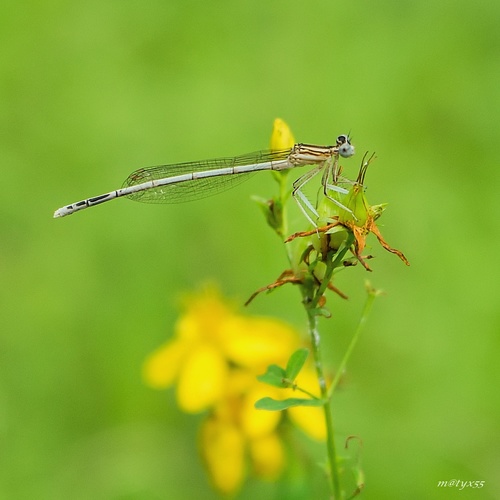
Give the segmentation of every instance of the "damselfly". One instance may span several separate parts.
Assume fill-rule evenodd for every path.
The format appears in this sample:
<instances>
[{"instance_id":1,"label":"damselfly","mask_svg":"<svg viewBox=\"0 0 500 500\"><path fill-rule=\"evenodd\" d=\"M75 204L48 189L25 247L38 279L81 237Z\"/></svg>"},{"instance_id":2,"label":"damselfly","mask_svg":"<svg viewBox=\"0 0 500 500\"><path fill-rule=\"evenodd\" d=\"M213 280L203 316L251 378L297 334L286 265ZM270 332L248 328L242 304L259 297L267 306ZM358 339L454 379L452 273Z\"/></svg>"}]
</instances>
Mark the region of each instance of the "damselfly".
<instances>
[{"instance_id":1,"label":"damselfly","mask_svg":"<svg viewBox=\"0 0 500 500\"><path fill-rule=\"evenodd\" d=\"M271 170L280 171L308 165L315 165L312 169L293 183L293 196L308 219L314 224L312 217L318 217L316 209L301 190L313 177L322 172L321 182L324 194L338 206L352 214L351 210L343 205L338 199L332 196L332 192L347 194L348 190L338 185L340 171L339 156L347 158L354 154L354 147L347 135L339 135L334 146L319 146L308 144L296 144L290 149L278 151L263 151L234 157L142 168L132 173L123 184L122 188L65 206L55 211L54 218L63 217L84 209L124 196L136 201L151 203L175 203L199 199L227 189L246 179L249 174L259 171Z\"/></svg>"}]
</instances>

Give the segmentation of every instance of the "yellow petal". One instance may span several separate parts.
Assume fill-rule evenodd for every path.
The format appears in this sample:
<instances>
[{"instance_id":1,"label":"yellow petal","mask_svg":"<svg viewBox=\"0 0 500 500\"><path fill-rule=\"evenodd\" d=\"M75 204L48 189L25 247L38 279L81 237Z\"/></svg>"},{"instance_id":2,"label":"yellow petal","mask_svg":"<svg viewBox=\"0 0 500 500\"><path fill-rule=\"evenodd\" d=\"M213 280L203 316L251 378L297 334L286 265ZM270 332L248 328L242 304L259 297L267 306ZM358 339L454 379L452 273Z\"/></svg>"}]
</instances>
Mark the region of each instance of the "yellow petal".
<instances>
[{"instance_id":1,"label":"yellow petal","mask_svg":"<svg viewBox=\"0 0 500 500\"><path fill-rule=\"evenodd\" d=\"M314 439L320 441L324 441L326 438L326 428L323 409L320 407L294 407L288 409L288 414L291 420L307 434Z\"/></svg>"},{"instance_id":2,"label":"yellow petal","mask_svg":"<svg viewBox=\"0 0 500 500\"><path fill-rule=\"evenodd\" d=\"M224 322L227 317L232 317L233 313L232 308L224 302L215 288L209 287L202 292L191 295L185 299L185 303L186 311L179 319L176 326L176 333L179 337L187 340L198 341L202 340L213 341L219 341L220 332L220 325Z\"/></svg>"},{"instance_id":3,"label":"yellow petal","mask_svg":"<svg viewBox=\"0 0 500 500\"><path fill-rule=\"evenodd\" d=\"M227 494L235 493L242 484L244 476L244 440L243 436L235 426L213 419L209 419L203 425L201 436L201 450L212 482L217 489L221 492Z\"/></svg>"},{"instance_id":4,"label":"yellow petal","mask_svg":"<svg viewBox=\"0 0 500 500\"><path fill-rule=\"evenodd\" d=\"M282 394L278 391L274 391L272 387L268 386L262 386L251 391L244 397L241 408L240 421L242 429L247 437L252 439L264 436L269 434L277 428L281 418L282 412L274 411L257 410L255 407L255 402L264 397L269 396L279 399Z\"/></svg>"},{"instance_id":5,"label":"yellow petal","mask_svg":"<svg viewBox=\"0 0 500 500\"><path fill-rule=\"evenodd\" d=\"M271 150L278 150L276 151L292 148L295 144L295 139L289 127L285 121L277 117L274 121L273 128L270 145Z\"/></svg>"},{"instance_id":6,"label":"yellow petal","mask_svg":"<svg viewBox=\"0 0 500 500\"><path fill-rule=\"evenodd\" d=\"M185 342L177 341L171 341L154 351L145 361L143 367L143 380L150 386L157 389L169 387L174 381L178 373L182 361L188 347Z\"/></svg>"},{"instance_id":7,"label":"yellow petal","mask_svg":"<svg viewBox=\"0 0 500 500\"><path fill-rule=\"evenodd\" d=\"M223 344L226 356L238 365L261 371L270 364L285 364L290 355L299 345L300 341L298 333L283 322L268 318L235 317L225 320L223 327L224 340Z\"/></svg>"},{"instance_id":8,"label":"yellow petal","mask_svg":"<svg viewBox=\"0 0 500 500\"><path fill-rule=\"evenodd\" d=\"M205 409L216 403L221 397L224 392L225 385L227 380L228 370L226 363L221 354L218 350L209 344L200 344L189 354L180 370L177 391L177 400L180 408L186 412L191 413L196 413Z\"/></svg>"},{"instance_id":9,"label":"yellow petal","mask_svg":"<svg viewBox=\"0 0 500 500\"><path fill-rule=\"evenodd\" d=\"M324 418L324 412L322 407L294 407L288 409L288 414L291 420L307 434L314 439L323 442L326 438L326 426ZM319 395L319 390L317 376L311 364L307 364L299 374L296 380L297 385L315 395ZM297 397L297 392L290 389L286 391L286 397Z\"/></svg>"},{"instance_id":10,"label":"yellow petal","mask_svg":"<svg viewBox=\"0 0 500 500\"><path fill-rule=\"evenodd\" d=\"M240 398L242 394L246 394L253 388L255 387L258 382L256 379L255 373L249 370L245 369L237 368L233 366L230 371L230 376L226 388L226 398L235 397Z\"/></svg>"},{"instance_id":11,"label":"yellow petal","mask_svg":"<svg viewBox=\"0 0 500 500\"><path fill-rule=\"evenodd\" d=\"M258 439L252 440L249 444L249 450L253 465L254 470L257 476L270 480L277 479L283 469L285 458L283 446L281 441L276 434L269 434Z\"/></svg>"}]
</instances>

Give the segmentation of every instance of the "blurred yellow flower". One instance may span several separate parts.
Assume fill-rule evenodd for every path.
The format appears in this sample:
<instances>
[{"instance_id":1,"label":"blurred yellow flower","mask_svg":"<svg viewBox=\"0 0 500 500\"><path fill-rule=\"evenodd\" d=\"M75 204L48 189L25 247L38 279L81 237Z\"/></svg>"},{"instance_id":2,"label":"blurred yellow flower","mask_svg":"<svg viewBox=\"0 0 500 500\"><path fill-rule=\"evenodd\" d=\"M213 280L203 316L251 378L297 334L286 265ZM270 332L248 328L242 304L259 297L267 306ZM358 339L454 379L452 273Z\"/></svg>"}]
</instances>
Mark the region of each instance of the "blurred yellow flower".
<instances>
[{"instance_id":1,"label":"blurred yellow flower","mask_svg":"<svg viewBox=\"0 0 500 500\"><path fill-rule=\"evenodd\" d=\"M271 318L240 316L230 306L223 302L215 290L207 290L202 294L189 297L185 304L186 310L177 323L175 329L175 338L165 344L149 356L144 365L144 378L147 384L158 389L170 387L177 381L177 401L181 409L189 413L196 413L211 407L223 398L227 389L230 366L245 367L256 375L262 372L271 363L285 363L289 356L300 344L298 333L282 322Z\"/></svg>"},{"instance_id":2,"label":"blurred yellow flower","mask_svg":"<svg viewBox=\"0 0 500 500\"><path fill-rule=\"evenodd\" d=\"M237 384L229 383L226 398L213 408L211 414L203 423L200 438L200 451L214 487L223 493L235 493L241 485L247 474L248 464L255 476L269 480L276 479L282 471L285 463L283 445L277 429L281 419L281 412L265 412L254 409L255 400L270 392L262 388L254 376L248 376L247 370L235 370L233 374Z\"/></svg>"},{"instance_id":3,"label":"blurred yellow flower","mask_svg":"<svg viewBox=\"0 0 500 500\"><path fill-rule=\"evenodd\" d=\"M182 410L189 413L196 413L204 410L222 398L227 377L228 362L220 348L221 342L221 326L234 315L233 311L221 301L215 293L208 292L201 296L192 296L186 302L186 312L178 321L175 328L176 336L149 356L145 363L143 372L146 383L155 388L167 388L177 381L177 403Z\"/></svg>"},{"instance_id":4,"label":"blurred yellow flower","mask_svg":"<svg viewBox=\"0 0 500 500\"><path fill-rule=\"evenodd\" d=\"M176 384L177 403L184 412L193 413L210 410L200 432L200 450L213 485L222 493L234 493L242 484L249 468L256 476L267 479L276 479L286 463L282 441L278 433L282 412L256 410L255 401L267 396L279 399L297 396L291 389L285 390L263 384L255 377L265 372L269 364L285 366L291 354L301 346L301 339L296 331L281 321L272 318L243 316L222 299L216 290L209 288L198 294L189 296L184 303L185 310L175 325L175 337L152 353L144 362L143 375L147 384L159 390ZM320 408L290 408L288 412L292 420L314 439L324 439L324 419ZM310 367L300 372L297 383L312 393L317 393L318 383Z\"/></svg>"},{"instance_id":5,"label":"blurred yellow flower","mask_svg":"<svg viewBox=\"0 0 500 500\"><path fill-rule=\"evenodd\" d=\"M265 479L272 480L279 476L284 462L284 450L282 442L276 434L269 434L253 440L250 443L249 449L256 475Z\"/></svg>"},{"instance_id":6,"label":"blurred yellow flower","mask_svg":"<svg viewBox=\"0 0 500 500\"><path fill-rule=\"evenodd\" d=\"M228 494L233 493L238 490L244 480L245 466L245 445L243 436L235 425L228 422L221 421L214 418L209 418L203 423L201 434L201 451L205 460L205 463L214 486L223 493Z\"/></svg>"}]
</instances>

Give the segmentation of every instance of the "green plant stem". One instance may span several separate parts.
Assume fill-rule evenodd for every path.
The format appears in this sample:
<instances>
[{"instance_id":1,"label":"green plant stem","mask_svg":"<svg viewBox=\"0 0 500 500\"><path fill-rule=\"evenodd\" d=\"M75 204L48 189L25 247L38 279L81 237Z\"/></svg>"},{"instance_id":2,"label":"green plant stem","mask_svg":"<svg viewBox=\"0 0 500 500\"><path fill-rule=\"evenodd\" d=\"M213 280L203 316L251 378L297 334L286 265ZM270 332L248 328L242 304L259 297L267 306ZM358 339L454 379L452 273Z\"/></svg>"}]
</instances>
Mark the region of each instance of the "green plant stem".
<instances>
[{"instance_id":1,"label":"green plant stem","mask_svg":"<svg viewBox=\"0 0 500 500\"><path fill-rule=\"evenodd\" d=\"M337 465L337 459L335 441L335 434L333 414L329 397L329 393L324 375L321 353L320 335L318 329L318 305L329 284L335 269L340 266L342 260L354 241L354 235L349 233L343 245L335 252L332 251L327 257L327 268L324 276L315 293L311 287L303 286L302 292L305 306L307 311L314 361L319 383L321 396L325 401L323 406L327 433L327 438L326 442L330 472L330 481L333 498L339 500L341 499L341 488L340 477Z\"/></svg>"},{"instance_id":2,"label":"green plant stem","mask_svg":"<svg viewBox=\"0 0 500 500\"><path fill-rule=\"evenodd\" d=\"M312 307L317 307L318 304L321 298L324 294L331 280L334 270L341 265L342 260L354 241L354 236L350 231L345 241L339 249L335 252L331 251L327 257L327 268L322 281L319 286L312 303Z\"/></svg>"},{"instance_id":3,"label":"green plant stem","mask_svg":"<svg viewBox=\"0 0 500 500\"><path fill-rule=\"evenodd\" d=\"M310 392L304 389L299 386L293 386L293 389L298 392L300 392L307 395L308 396L312 399L317 400L321 399L317 397L317 396Z\"/></svg>"},{"instance_id":4,"label":"green plant stem","mask_svg":"<svg viewBox=\"0 0 500 500\"><path fill-rule=\"evenodd\" d=\"M329 464L331 489L333 494L333 498L340 500L341 490L339 472L337 466L337 462L333 416L329 400L326 399L328 392L324 375L321 357L320 337L317 328L317 315L314 309L308 308L309 331L311 336L313 352L316 370L320 387L321 397L326 400L323 406L327 431L327 448Z\"/></svg>"},{"instance_id":5,"label":"green plant stem","mask_svg":"<svg viewBox=\"0 0 500 500\"><path fill-rule=\"evenodd\" d=\"M322 399L317 396L316 396L311 392L310 392L305 389L304 389L298 385L292 380L285 378L284 380L283 378L283 383L288 387L289 387L295 391L300 392L305 395L310 397L312 399Z\"/></svg>"}]
</instances>

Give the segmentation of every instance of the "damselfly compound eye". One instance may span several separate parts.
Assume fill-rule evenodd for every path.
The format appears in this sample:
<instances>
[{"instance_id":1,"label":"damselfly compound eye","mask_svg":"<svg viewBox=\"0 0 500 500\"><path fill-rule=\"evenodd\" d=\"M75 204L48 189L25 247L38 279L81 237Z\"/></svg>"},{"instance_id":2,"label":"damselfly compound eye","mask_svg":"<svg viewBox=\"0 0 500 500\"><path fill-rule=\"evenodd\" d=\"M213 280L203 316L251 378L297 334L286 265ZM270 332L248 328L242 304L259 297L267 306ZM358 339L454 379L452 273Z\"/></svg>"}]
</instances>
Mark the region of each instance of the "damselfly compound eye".
<instances>
[{"instance_id":1,"label":"damselfly compound eye","mask_svg":"<svg viewBox=\"0 0 500 500\"><path fill-rule=\"evenodd\" d=\"M347 135L340 135L337 139L337 144L339 153L341 157L347 158L355 154L355 150L354 146L350 143L349 138Z\"/></svg>"}]
</instances>

